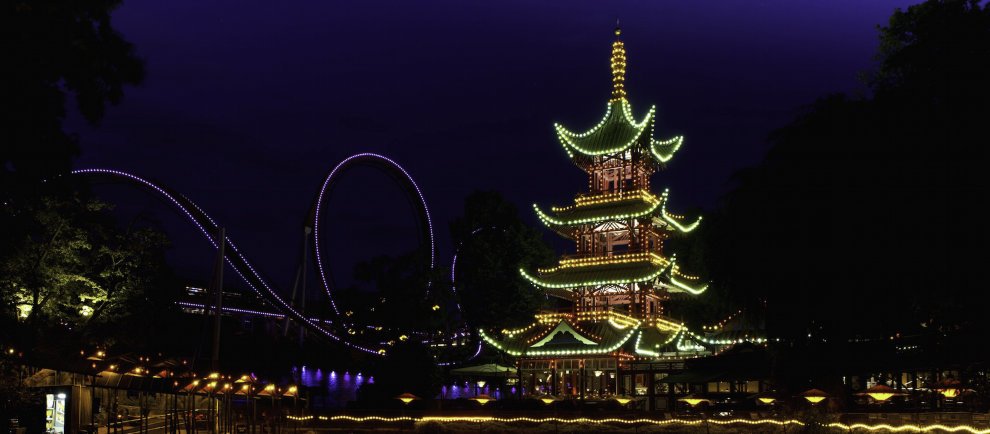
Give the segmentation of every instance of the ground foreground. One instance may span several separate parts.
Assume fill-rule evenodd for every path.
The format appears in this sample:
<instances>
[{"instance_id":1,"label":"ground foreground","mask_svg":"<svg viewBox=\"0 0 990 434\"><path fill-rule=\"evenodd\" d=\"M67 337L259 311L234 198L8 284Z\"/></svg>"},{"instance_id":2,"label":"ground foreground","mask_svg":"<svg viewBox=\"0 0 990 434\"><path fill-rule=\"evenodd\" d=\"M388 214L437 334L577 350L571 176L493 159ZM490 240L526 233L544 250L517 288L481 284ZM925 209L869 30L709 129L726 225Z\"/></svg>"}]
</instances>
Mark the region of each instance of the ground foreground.
<instances>
[{"instance_id":1,"label":"ground foreground","mask_svg":"<svg viewBox=\"0 0 990 434\"><path fill-rule=\"evenodd\" d=\"M450 417L432 416L419 417L337 416L309 416L290 420L284 428L296 432L382 432L459 433L625 433L698 433L712 434L747 433L755 432L764 433L812 432L831 433L907 432L914 433L941 432L958 432L970 434L990 434L990 428L956 424L950 425L935 424L925 425L869 423L865 424L847 424L826 419L811 421L763 419L759 420L739 419L686 419L552 418L465 416Z\"/></svg>"}]
</instances>

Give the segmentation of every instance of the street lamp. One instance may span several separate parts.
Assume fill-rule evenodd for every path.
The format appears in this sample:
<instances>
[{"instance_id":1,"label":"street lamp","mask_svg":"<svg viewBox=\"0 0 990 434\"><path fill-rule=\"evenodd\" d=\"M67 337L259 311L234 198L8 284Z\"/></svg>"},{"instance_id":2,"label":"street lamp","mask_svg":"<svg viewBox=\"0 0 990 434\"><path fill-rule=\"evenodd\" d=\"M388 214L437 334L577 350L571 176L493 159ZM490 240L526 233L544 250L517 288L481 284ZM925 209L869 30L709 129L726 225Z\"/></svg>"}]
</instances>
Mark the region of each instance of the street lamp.
<instances>
[{"instance_id":1,"label":"street lamp","mask_svg":"<svg viewBox=\"0 0 990 434\"><path fill-rule=\"evenodd\" d=\"M478 402L482 406L495 399L486 394L480 394L475 397L470 399ZM481 433L483 426L483 422L480 418L478 419L479 425L479 434Z\"/></svg>"},{"instance_id":2,"label":"street lamp","mask_svg":"<svg viewBox=\"0 0 990 434\"><path fill-rule=\"evenodd\" d=\"M939 393L944 397L949 399L958 397L961 394L960 381L953 378L948 378L939 383L936 390Z\"/></svg>"},{"instance_id":3,"label":"street lamp","mask_svg":"<svg viewBox=\"0 0 990 434\"><path fill-rule=\"evenodd\" d=\"M293 398L293 412L297 411L296 410L296 406L298 397L298 387L294 385L290 385L282 395L284 397L289 397Z\"/></svg>"},{"instance_id":4,"label":"street lamp","mask_svg":"<svg viewBox=\"0 0 990 434\"><path fill-rule=\"evenodd\" d=\"M631 397L626 395L616 395L613 399L618 402L621 406L625 407L628 403L634 400L635 399Z\"/></svg>"},{"instance_id":5,"label":"street lamp","mask_svg":"<svg viewBox=\"0 0 990 434\"><path fill-rule=\"evenodd\" d=\"M864 391L856 394L860 396L868 396L874 400L874 401L882 403L894 396L902 395L905 394L883 384L878 384L869 388Z\"/></svg>"},{"instance_id":6,"label":"street lamp","mask_svg":"<svg viewBox=\"0 0 990 434\"><path fill-rule=\"evenodd\" d=\"M766 405L772 405L777 401L777 397L774 393L770 392L763 392L752 396L760 403Z\"/></svg>"},{"instance_id":7,"label":"street lamp","mask_svg":"<svg viewBox=\"0 0 990 434\"><path fill-rule=\"evenodd\" d=\"M275 417L277 388L275 384L267 384L262 390L258 392L256 396L260 397L263 396L271 396L271 421L273 430L277 429L276 423L277 421L277 417Z\"/></svg>"},{"instance_id":8,"label":"street lamp","mask_svg":"<svg viewBox=\"0 0 990 434\"><path fill-rule=\"evenodd\" d=\"M475 397L470 399L477 402L481 405L483 406L489 402L495 400L495 399L486 394L480 394Z\"/></svg>"},{"instance_id":9,"label":"street lamp","mask_svg":"<svg viewBox=\"0 0 990 434\"><path fill-rule=\"evenodd\" d=\"M689 395L684 397L678 399L678 400L686 403L693 408L702 403L703 402L710 402L710 400L706 398L694 395Z\"/></svg>"},{"instance_id":10,"label":"street lamp","mask_svg":"<svg viewBox=\"0 0 990 434\"><path fill-rule=\"evenodd\" d=\"M399 400L405 405L409 405L412 401L420 399L419 397L413 394L407 392L400 395L395 398Z\"/></svg>"},{"instance_id":11,"label":"street lamp","mask_svg":"<svg viewBox=\"0 0 990 434\"><path fill-rule=\"evenodd\" d=\"M547 394L538 398L541 402L548 406L549 406L558 399L555 396ZM555 433L559 432L559 422L557 418L557 410L555 407L554 412L554 416L553 420L554 420Z\"/></svg>"},{"instance_id":12,"label":"street lamp","mask_svg":"<svg viewBox=\"0 0 990 434\"><path fill-rule=\"evenodd\" d=\"M257 378L252 374L244 374L234 382L237 384L241 384L240 389L235 395L241 395L245 396L246 404L250 404L251 409L250 418L248 418L246 414L245 419L249 419L248 422L253 433L255 427L257 416L256 417L257 409L257 404L255 399L251 398L252 384L257 383Z\"/></svg>"},{"instance_id":13,"label":"street lamp","mask_svg":"<svg viewBox=\"0 0 990 434\"><path fill-rule=\"evenodd\" d=\"M829 395L823 391L818 389L810 389L798 395L802 397L813 405L815 405L823 401L829 397Z\"/></svg>"}]
</instances>

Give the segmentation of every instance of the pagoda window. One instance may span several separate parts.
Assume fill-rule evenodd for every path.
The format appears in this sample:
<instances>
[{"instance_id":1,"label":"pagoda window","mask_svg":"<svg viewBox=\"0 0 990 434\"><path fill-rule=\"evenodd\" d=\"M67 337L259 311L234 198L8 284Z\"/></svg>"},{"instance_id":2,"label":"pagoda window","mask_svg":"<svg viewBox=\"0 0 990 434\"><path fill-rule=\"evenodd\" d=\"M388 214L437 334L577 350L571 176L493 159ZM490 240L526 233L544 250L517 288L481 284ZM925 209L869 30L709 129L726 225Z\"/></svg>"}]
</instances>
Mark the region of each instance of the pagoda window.
<instances>
[{"instance_id":1,"label":"pagoda window","mask_svg":"<svg viewBox=\"0 0 990 434\"><path fill-rule=\"evenodd\" d=\"M592 193L612 193L630 189L633 185L633 173L631 166L620 164L606 164L598 167L592 172Z\"/></svg>"},{"instance_id":2,"label":"pagoda window","mask_svg":"<svg viewBox=\"0 0 990 434\"><path fill-rule=\"evenodd\" d=\"M580 239L581 244L579 252L585 255L593 254L592 236L589 234L585 235L582 235Z\"/></svg>"},{"instance_id":3,"label":"pagoda window","mask_svg":"<svg viewBox=\"0 0 990 434\"><path fill-rule=\"evenodd\" d=\"M604 172L607 191L612 192L620 191L621 187L622 171L620 167L620 169L609 169Z\"/></svg>"}]
</instances>

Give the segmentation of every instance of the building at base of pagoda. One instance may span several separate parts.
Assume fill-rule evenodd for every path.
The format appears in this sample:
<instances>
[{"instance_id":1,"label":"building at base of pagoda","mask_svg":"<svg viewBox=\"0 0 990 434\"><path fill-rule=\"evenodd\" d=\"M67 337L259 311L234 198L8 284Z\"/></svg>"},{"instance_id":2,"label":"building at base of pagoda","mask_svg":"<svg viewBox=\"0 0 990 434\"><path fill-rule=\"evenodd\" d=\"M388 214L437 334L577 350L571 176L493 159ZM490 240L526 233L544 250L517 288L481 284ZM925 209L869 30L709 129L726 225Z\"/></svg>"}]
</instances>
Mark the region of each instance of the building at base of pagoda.
<instances>
[{"instance_id":1,"label":"building at base of pagoda","mask_svg":"<svg viewBox=\"0 0 990 434\"><path fill-rule=\"evenodd\" d=\"M665 166L683 144L681 135L661 140L654 138L655 106L640 119L635 116L625 94L625 49L617 28L611 59L613 90L602 121L589 130L578 133L556 124L556 133L566 153L588 177L588 192L576 196L573 203L547 210L533 205L540 220L556 233L574 242L576 253L562 257L556 266L535 271L520 270L523 276L551 296L561 299L568 308L539 313L532 324L515 330L480 330L480 335L489 346L516 358L521 388L527 395L549 395L580 398L605 398L620 395L650 395L650 408L658 395L674 397L677 387L663 380L683 370L685 360L710 355L724 348L725 344L694 333L665 310L672 297L696 297L708 288L702 280L679 269L675 254L665 251L664 242L674 236L687 236L700 224L700 217L692 220L668 211L669 192L653 193L650 186L651 176Z\"/></svg>"}]
</instances>

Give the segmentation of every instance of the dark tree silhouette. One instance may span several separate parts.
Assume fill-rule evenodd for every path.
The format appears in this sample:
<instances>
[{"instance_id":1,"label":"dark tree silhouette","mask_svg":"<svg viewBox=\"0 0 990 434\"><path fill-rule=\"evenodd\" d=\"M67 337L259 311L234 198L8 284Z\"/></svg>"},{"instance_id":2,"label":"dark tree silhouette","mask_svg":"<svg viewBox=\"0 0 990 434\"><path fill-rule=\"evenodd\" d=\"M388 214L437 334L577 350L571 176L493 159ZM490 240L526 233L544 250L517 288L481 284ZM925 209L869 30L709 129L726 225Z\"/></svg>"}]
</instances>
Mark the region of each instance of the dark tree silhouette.
<instances>
[{"instance_id":1,"label":"dark tree silhouette","mask_svg":"<svg viewBox=\"0 0 990 434\"><path fill-rule=\"evenodd\" d=\"M0 185L5 196L9 196L42 178L50 178L69 169L72 158L79 152L76 139L63 131L62 123L66 115L66 99L70 94L74 96L80 113L91 123L97 123L102 117L107 103L116 104L122 100L124 85L140 83L144 74L143 63L136 57L133 46L111 27L111 12L121 4L119 0L90 1L52 0L33 1L13 0L3 4L4 68L0 68L3 107L0 122L3 139L0 148Z\"/></svg>"},{"instance_id":2,"label":"dark tree silhouette","mask_svg":"<svg viewBox=\"0 0 990 434\"><path fill-rule=\"evenodd\" d=\"M538 231L528 227L520 220L516 207L494 192L475 192L466 198L464 215L450 224L454 244L459 247L456 282L457 292L462 301L467 323L473 328L510 327L528 324L539 308L545 305L546 301L542 291L521 277L518 269L546 266L554 262L554 252L544 243Z\"/></svg>"},{"instance_id":3,"label":"dark tree silhouette","mask_svg":"<svg viewBox=\"0 0 990 434\"><path fill-rule=\"evenodd\" d=\"M356 264L354 270L354 278L365 285L345 289L339 292L340 304L345 314L357 323L374 324L394 329L442 330L447 326L445 316L450 296L446 270L441 267L431 271L421 251L397 256L378 256ZM433 305L446 307L441 310L432 310Z\"/></svg>"},{"instance_id":4,"label":"dark tree silhouette","mask_svg":"<svg viewBox=\"0 0 990 434\"><path fill-rule=\"evenodd\" d=\"M871 96L857 99L837 94L820 99L794 121L771 136L772 149L760 165L737 174L738 187L726 196L720 212L711 219L707 250L712 261L713 279L730 285L736 301L758 306L766 302L769 332L774 336L812 340L872 338L954 331L978 334L987 329L981 313L989 299L985 289L986 223L981 207L988 196L986 147L990 142L987 131L990 113L990 6L975 1L930 1L894 13L886 27L881 27L878 65L867 81Z\"/></svg>"}]
</instances>

